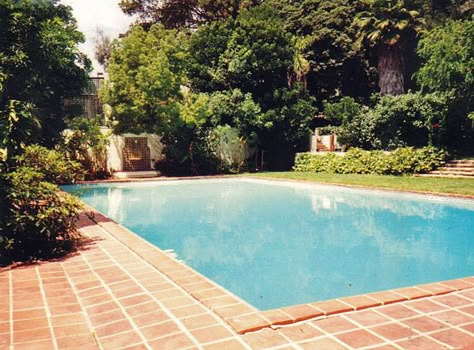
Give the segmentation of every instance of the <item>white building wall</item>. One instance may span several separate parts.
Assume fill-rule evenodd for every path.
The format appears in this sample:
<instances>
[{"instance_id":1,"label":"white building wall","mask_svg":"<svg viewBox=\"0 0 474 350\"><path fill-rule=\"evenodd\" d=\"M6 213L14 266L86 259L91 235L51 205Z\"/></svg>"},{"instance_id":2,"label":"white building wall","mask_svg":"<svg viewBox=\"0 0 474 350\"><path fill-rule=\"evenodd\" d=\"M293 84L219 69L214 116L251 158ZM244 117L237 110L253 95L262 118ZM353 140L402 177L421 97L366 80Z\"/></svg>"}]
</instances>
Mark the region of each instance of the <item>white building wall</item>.
<instances>
[{"instance_id":1,"label":"white building wall","mask_svg":"<svg viewBox=\"0 0 474 350\"><path fill-rule=\"evenodd\" d=\"M154 169L154 163L164 157L162 153L164 147L160 140L160 136L153 134L144 133L140 134L128 134L117 135L111 134L111 130L107 128L103 128L102 133L111 135L109 138L110 141L107 152L107 165L110 172L123 171L123 150L125 143L125 137L146 137L148 145L150 149L150 169Z\"/></svg>"}]
</instances>

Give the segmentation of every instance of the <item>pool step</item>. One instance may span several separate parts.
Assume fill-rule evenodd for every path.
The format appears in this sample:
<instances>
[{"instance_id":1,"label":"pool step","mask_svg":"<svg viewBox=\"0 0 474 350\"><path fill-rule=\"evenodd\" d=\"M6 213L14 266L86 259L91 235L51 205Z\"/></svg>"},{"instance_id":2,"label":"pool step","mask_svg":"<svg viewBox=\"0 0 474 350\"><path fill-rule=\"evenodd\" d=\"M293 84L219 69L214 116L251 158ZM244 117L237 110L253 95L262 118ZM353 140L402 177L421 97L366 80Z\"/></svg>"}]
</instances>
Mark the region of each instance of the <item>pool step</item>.
<instances>
[{"instance_id":1,"label":"pool step","mask_svg":"<svg viewBox=\"0 0 474 350\"><path fill-rule=\"evenodd\" d=\"M432 177L447 177L470 178L474 178L474 160L462 159L458 160L452 160L448 162L443 166L426 174L419 174L419 176Z\"/></svg>"},{"instance_id":2,"label":"pool step","mask_svg":"<svg viewBox=\"0 0 474 350\"><path fill-rule=\"evenodd\" d=\"M116 178L120 179L137 178L149 178L158 177L162 174L158 171L151 170L149 171L126 171L114 172L113 177Z\"/></svg>"}]
</instances>

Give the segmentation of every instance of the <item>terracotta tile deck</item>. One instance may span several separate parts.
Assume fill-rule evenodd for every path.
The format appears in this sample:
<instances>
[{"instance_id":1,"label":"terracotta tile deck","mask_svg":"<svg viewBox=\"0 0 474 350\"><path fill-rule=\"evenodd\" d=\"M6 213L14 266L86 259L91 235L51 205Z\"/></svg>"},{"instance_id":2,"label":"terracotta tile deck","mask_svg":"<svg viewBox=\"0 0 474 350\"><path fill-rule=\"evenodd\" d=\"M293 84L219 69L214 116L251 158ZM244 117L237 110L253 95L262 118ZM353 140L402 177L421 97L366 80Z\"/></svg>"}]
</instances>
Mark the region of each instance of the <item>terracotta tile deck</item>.
<instances>
[{"instance_id":1,"label":"terracotta tile deck","mask_svg":"<svg viewBox=\"0 0 474 350\"><path fill-rule=\"evenodd\" d=\"M94 211L93 220L84 215L80 219L80 231L92 240L79 251L66 259L0 270L0 350L33 349L237 349L474 349L474 277L463 279L294 306L261 312L224 289L99 213Z\"/></svg>"}]
</instances>

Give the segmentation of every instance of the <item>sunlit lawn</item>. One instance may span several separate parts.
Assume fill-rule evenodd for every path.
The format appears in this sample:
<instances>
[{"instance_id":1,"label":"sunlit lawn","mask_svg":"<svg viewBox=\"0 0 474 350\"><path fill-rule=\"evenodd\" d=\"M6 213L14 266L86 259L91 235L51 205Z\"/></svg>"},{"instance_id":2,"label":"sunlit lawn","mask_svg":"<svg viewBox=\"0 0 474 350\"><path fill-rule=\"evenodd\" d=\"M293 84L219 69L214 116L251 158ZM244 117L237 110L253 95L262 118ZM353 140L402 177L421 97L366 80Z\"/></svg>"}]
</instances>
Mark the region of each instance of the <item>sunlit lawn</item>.
<instances>
[{"instance_id":1,"label":"sunlit lawn","mask_svg":"<svg viewBox=\"0 0 474 350\"><path fill-rule=\"evenodd\" d=\"M363 175L353 174L336 174L316 173L294 172L265 172L263 173L250 174L253 176L283 179L292 179L334 184L356 186L360 186L385 189L417 191L423 192L438 193L474 196L474 179L462 178L438 178L426 177L404 176Z\"/></svg>"}]
</instances>

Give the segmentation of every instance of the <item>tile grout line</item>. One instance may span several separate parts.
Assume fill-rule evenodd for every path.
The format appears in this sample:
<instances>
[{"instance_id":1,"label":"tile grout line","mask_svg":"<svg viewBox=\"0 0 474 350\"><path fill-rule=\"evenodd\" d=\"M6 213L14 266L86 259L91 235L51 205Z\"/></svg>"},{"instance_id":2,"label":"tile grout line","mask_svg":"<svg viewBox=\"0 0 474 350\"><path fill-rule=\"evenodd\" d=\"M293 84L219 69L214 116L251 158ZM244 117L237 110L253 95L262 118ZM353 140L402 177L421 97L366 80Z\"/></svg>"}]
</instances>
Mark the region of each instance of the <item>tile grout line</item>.
<instances>
[{"instance_id":1,"label":"tile grout line","mask_svg":"<svg viewBox=\"0 0 474 350\"><path fill-rule=\"evenodd\" d=\"M90 269L92 273L96 276L104 288L109 294L112 300L118 304L119 308L124 314L132 326L144 343L148 350L153 350L148 344L147 339L141 331L139 327L137 326L124 307L115 297L111 290L107 284L98 274L94 269L87 257L82 254L80 255L84 261ZM102 348L101 341L97 338L100 347ZM98 245L99 249L103 248ZM88 317L87 308L86 313Z\"/></svg>"},{"instance_id":2,"label":"tile grout line","mask_svg":"<svg viewBox=\"0 0 474 350\"><path fill-rule=\"evenodd\" d=\"M105 228L102 226L97 224L99 228L115 241L137 257L148 266L165 278L170 283L199 303L206 311L204 314L209 314L218 320L221 326L223 326L233 334L238 341L248 349L251 349L245 342L225 321L222 317L218 315L205 305L193 296L184 288L177 283L167 275L151 264L145 259L121 241L119 240ZM120 264L120 268L138 284L146 293L159 303L162 308L173 320L177 320L178 325L182 326L185 334L190 335L192 340L197 344L198 348L202 348L200 344L190 332L172 312L171 310L164 306L158 298L157 298L130 273ZM116 261L104 248L100 247L100 249L114 261ZM193 271L187 265L182 265L187 269ZM221 289L225 290L221 287L217 285ZM151 246L155 248L157 247Z\"/></svg>"},{"instance_id":3,"label":"tile grout line","mask_svg":"<svg viewBox=\"0 0 474 350\"><path fill-rule=\"evenodd\" d=\"M103 247L99 246L99 247L111 260L115 262L117 267L118 267L134 281L145 293L158 303L161 308L178 326L185 334L189 336L194 343L200 348L200 345L196 338L191 334L189 330L185 327L177 317L173 315L171 311L157 298L149 291L131 274L125 269L123 265L117 262L114 257L109 254ZM150 346L148 344L148 340L142 333L139 327L135 323L126 310L122 305L118 299L117 300L114 295L114 299L116 299L120 305L124 312L135 327L139 331L146 343L148 348L151 350Z\"/></svg>"},{"instance_id":4,"label":"tile grout line","mask_svg":"<svg viewBox=\"0 0 474 350\"><path fill-rule=\"evenodd\" d=\"M63 271L65 276L71 287L77 299L79 305L81 309L81 313L85 316L87 315L86 311L85 306L83 306L82 300L79 295L77 289L67 271L62 262L60 262L60 266ZM91 322L90 317L83 317L86 319L86 323L89 328L91 332L91 335L100 350L104 349L103 348L96 336L94 328ZM81 253L80 255L83 260L84 260Z\"/></svg>"},{"instance_id":5,"label":"tile grout line","mask_svg":"<svg viewBox=\"0 0 474 350\"><path fill-rule=\"evenodd\" d=\"M418 317L426 317L432 320L440 322L445 325L449 326L448 328L441 330L435 330L427 332L419 331L411 327L408 327L410 329L417 332L417 337L426 337L431 340L443 346L450 345L445 343L430 336L431 334L449 329L449 327L454 328L455 326L446 322L436 319L435 319L428 314L424 313L420 314L420 311L408 306L408 302L405 306L412 311L416 312L418 315L411 318L406 318L402 320L410 319ZM373 310L382 315L387 317L396 323L402 326L407 327L400 320L384 314L375 310ZM406 338L401 338L396 340L398 341ZM439 313L446 311L439 311ZM447 305L442 305L445 306Z\"/></svg>"},{"instance_id":6,"label":"tile grout line","mask_svg":"<svg viewBox=\"0 0 474 350\"><path fill-rule=\"evenodd\" d=\"M12 270L8 271L9 281L9 308L10 328L10 341L9 348L12 350L14 349L13 343L14 339L14 335L13 330L14 332L13 323L13 275Z\"/></svg>"},{"instance_id":7,"label":"tile grout line","mask_svg":"<svg viewBox=\"0 0 474 350\"><path fill-rule=\"evenodd\" d=\"M52 323L51 316L51 312L48 304L45 291L44 286L38 266L36 266L35 269L38 278L38 282L43 300L44 305L45 307L46 315L50 332L52 336L53 346L55 350L59 350Z\"/></svg>"}]
</instances>

